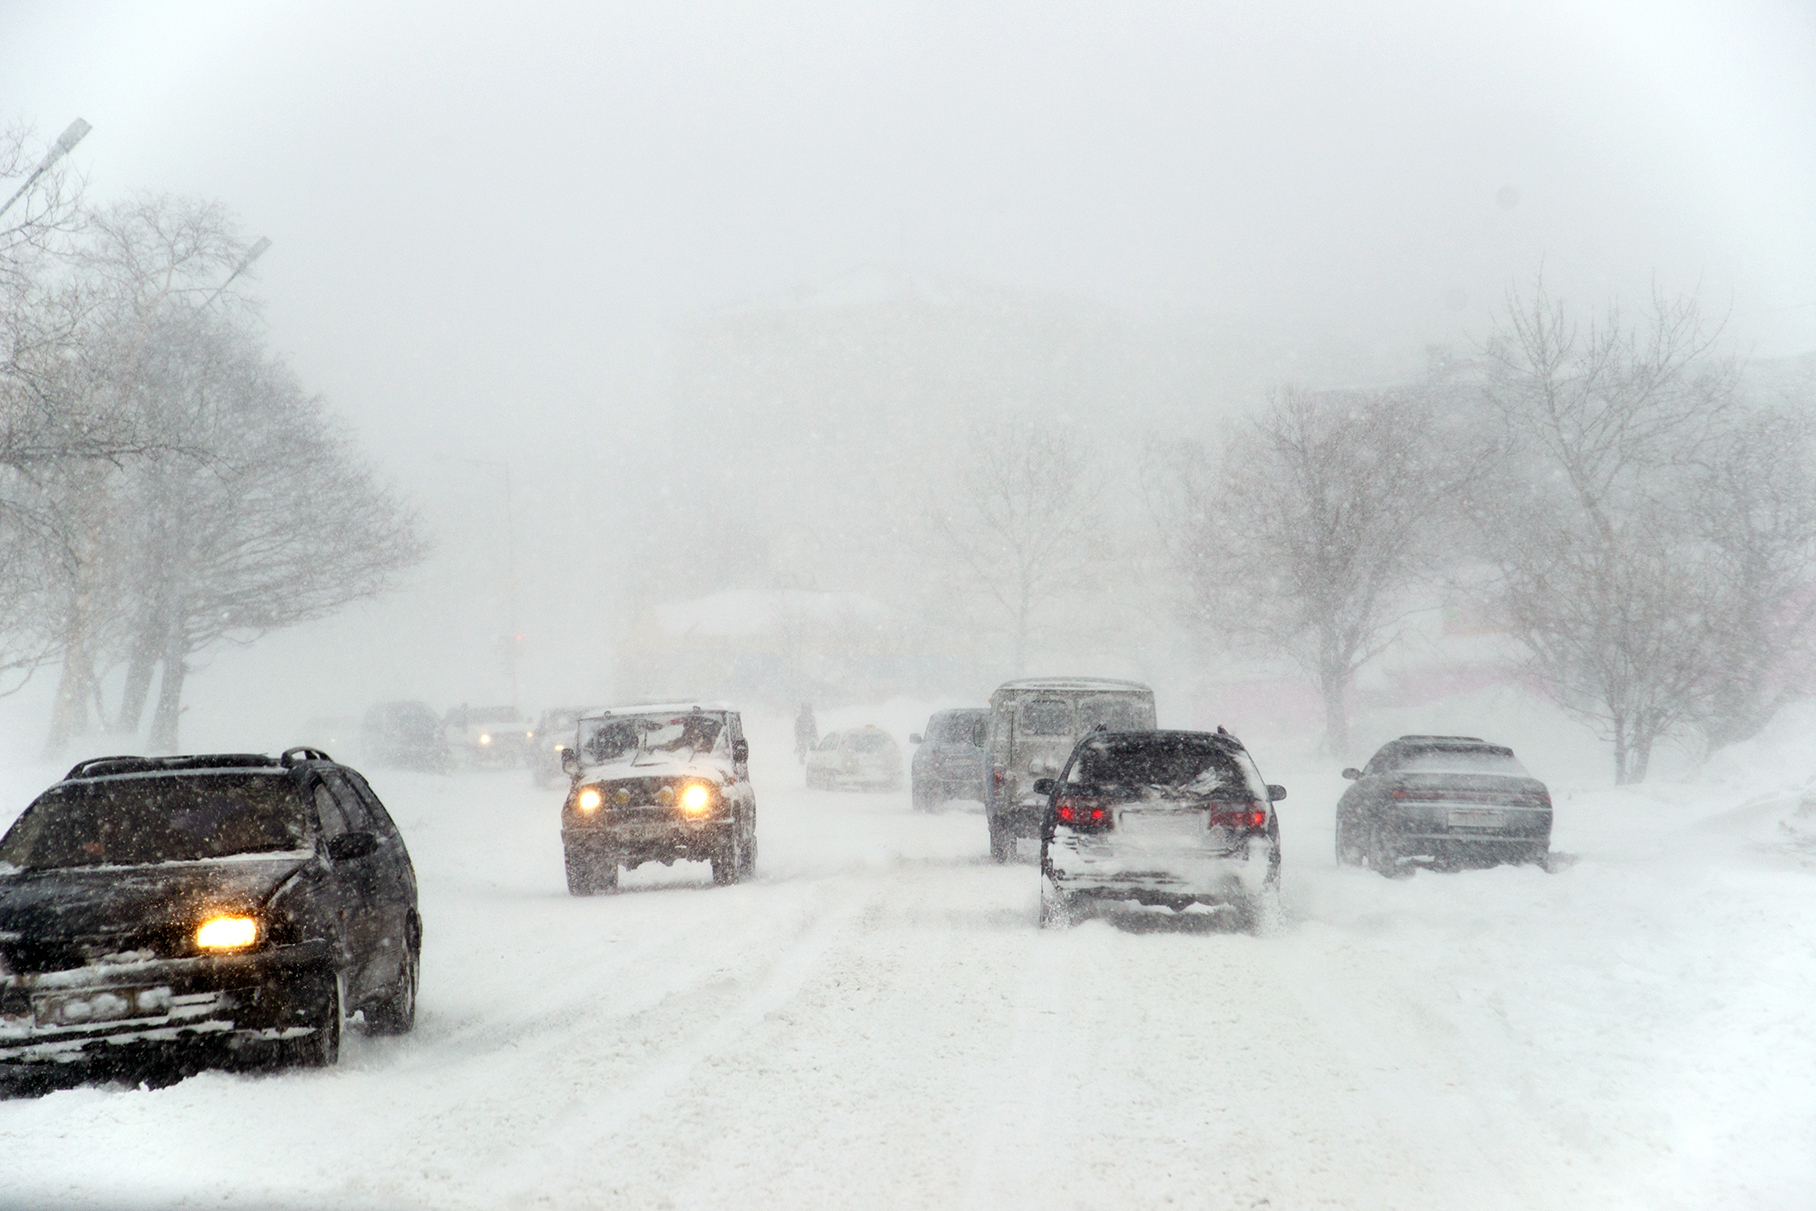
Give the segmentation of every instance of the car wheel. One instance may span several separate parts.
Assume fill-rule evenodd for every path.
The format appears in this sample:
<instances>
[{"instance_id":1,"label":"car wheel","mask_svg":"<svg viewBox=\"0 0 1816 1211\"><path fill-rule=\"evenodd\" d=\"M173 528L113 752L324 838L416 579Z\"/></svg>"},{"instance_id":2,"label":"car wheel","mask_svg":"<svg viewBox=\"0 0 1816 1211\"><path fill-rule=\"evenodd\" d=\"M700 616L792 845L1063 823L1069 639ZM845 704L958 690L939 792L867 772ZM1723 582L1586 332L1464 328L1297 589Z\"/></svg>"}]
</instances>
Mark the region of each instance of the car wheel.
<instances>
[{"instance_id":1,"label":"car wheel","mask_svg":"<svg viewBox=\"0 0 1816 1211\"><path fill-rule=\"evenodd\" d=\"M584 852L571 845L564 847L564 856L566 877L569 894L576 896L588 896L594 893L592 863Z\"/></svg>"},{"instance_id":2,"label":"car wheel","mask_svg":"<svg viewBox=\"0 0 1816 1211\"><path fill-rule=\"evenodd\" d=\"M990 851L992 859L999 863L1007 863L1014 857L1016 847L1014 834L1006 828L999 825L992 819L989 823Z\"/></svg>"},{"instance_id":3,"label":"car wheel","mask_svg":"<svg viewBox=\"0 0 1816 1211\"><path fill-rule=\"evenodd\" d=\"M341 982L338 972L316 972L310 982L313 986L306 993L313 1001L305 1024L313 1028L310 1035L285 1041L285 1058L290 1066L305 1068L320 1068L333 1066L338 1063L344 1021Z\"/></svg>"},{"instance_id":4,"label":"car wheel","mask_svg":"<svg viewBox=\"0 0 1816 1211\"><path fill-rule=\"evenodd\" d=\"M1335 827L1335 856L1337 864L1353 866L1362 865L1364 861L1364 855L1360 846L1355 843L1351 833L1339 818Z\"/></svg>"},{"instance_id":5,"label":"car wheel","mask_svg":"<svg viewBox=\"0 0 1816 1211\"><path fill-rule=\"evenodd\" d=\"M923 783L917 779L912 783L911 798L912 809L918 812L929 812L932 808L932 798L928 793Z\"/></svg>"},{"instance_id":6,"label":"car wheel","mask_svg":"<svg viewBox=\"0 0 1816 1211\"><path fill-rule=\"evenodd\" d=\"M1041 881L1038 923L1040 929L1067 929L1076 923L1077 915L1075 896L1056 887L1050 878L1043 877Z\"/></svg>"},{"instance_id":7,"label":"car wheel","mask_svg":"<svg viewBox=\"0 0 1816 1211\"><path fill-rule=\"evenodd\" d=\"M414 1025L420 974L420 953L411 949L407 953L397 980L381 1000L366 1009L365 1017L369 1033L383 1035L398 1035L410 1032Z\"/></svg>"},{"instance_id":8,"label":"car wheel","mask_svg":"<svg viewBox=\"0 0 1816 1211\"><path fill-rule=\"evenodd\" d=\"M715 885L728 885L739 881L744 871L743 842L741 834L734 832L728 842L711 857L712 878Z\"/></svg>"},{"instance_id":9,"label":"car wheel","mask_svg":"<svg viewBox=\"0 0 1816 1211\"><path fill-rule=\"evenodd\" d=\"M745 839L742 851L742 862L739 873L740 880L754 877L756 861L757 843L754 832Z\"/></svg>"}]
</instances>

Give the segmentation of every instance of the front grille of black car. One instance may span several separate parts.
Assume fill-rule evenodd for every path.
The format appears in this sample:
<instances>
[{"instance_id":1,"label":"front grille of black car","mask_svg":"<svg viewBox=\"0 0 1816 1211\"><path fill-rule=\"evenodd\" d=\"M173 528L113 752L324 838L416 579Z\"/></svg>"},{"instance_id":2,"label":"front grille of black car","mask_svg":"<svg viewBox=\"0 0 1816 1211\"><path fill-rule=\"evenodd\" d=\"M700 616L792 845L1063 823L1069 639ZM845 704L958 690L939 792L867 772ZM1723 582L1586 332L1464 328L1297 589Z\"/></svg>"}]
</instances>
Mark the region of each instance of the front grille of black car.
<instances>
[{"instance_id":1,"label":"front grille of black car","mask_svg":"<svg viewBox=\"0 0 1816 1211\"><path fill-rule=\"evenodd\" d=\"M642 778L626 778L600 784L608 808L637 807L659 807L655 798L663 787L674 789L677 779L670 777L646 777ZM624 791L624 802L620 802L619 793Z\"/></svg>"},{"instance_id":2,"label":"front grille of black car","mask_svg":"<svg viewBox=\"0 0 1816 1211\"><path fill-rule=\"evenodd\" d=\"M0 949L12 971L19 974L37 974L78 969L83 967L177 957L186 951L186 935L168 930L157 929L68 939L15 939L4 944Z\"/></svg>"}]
</instances>

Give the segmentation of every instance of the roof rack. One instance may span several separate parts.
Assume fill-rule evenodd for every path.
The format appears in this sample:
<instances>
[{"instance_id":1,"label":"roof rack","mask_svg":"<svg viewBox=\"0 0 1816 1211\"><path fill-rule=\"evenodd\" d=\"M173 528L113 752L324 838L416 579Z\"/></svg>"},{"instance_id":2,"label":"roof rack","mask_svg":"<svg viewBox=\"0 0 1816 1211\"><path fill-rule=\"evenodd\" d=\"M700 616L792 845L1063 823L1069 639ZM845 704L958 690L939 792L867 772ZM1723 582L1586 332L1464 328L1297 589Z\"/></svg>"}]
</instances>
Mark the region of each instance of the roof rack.
<instances>
[{"instance_id":1,"label":"roof rack","mask_svg":"<svg viewBox=\"0 0 1816 1211\"><path fill-rule=\"evenodd\" d=\"M1447 741L1477 743L1486 743L1482 738L1471 736L1449 735L1402 735L1395 741Z\"/></svg>"},{"instance_id":2,"label":"roof rack","mask_svg":"<svg viewBox=\"0 0 1816 1211\"><path fill-rule=\"evenodd\" d=\"M64 781L129 773L172 771L178 770L259 767L278 766L280 761L265 754L210 754L151 757L135 755L120 755L86 760L78 763L65 775Z\"/></svg>"},{"instance_id":3,"label":"roof rack","mask_svg":"<svg viewBox=\"0 0 1816 1211\"><path fill-rule=\"evenodd\" d=\"M295 746L284 751L279 759L281 764L286 768L291 768L300 761L333 761L332 757L322 750L306 746Z\"/></svg>"}]
</instances>

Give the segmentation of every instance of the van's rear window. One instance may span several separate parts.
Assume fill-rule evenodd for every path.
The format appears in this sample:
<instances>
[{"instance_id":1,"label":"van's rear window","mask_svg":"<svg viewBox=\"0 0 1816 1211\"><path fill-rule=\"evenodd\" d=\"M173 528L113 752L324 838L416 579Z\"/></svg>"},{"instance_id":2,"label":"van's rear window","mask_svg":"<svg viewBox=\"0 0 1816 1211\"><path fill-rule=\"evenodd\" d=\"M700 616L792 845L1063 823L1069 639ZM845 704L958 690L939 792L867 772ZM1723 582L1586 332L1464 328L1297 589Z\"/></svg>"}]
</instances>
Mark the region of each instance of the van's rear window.
<instances>
[{"instance_id":1,"label":"van's rear window","mask_svg":"<svg viewBox=\"0 0 1816 1211\"><path fill-rule=\"evenodd\" d=\"M1064 700L1035 700L1024 704L1021 709L1019 730L1025 735L1068 736L1073 734L1073 713L1071 704Z\"/></svg>"}]
</instances>

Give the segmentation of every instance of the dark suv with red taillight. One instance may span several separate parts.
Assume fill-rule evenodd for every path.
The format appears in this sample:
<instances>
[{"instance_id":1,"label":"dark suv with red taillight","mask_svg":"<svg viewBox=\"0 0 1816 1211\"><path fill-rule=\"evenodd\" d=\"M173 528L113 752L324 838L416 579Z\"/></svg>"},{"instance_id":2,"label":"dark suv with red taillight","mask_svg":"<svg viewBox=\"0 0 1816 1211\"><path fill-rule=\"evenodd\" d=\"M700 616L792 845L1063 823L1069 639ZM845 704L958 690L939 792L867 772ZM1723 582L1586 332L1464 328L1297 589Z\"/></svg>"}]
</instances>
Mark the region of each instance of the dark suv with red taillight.
<instances>
[{"instance_id":1,"label":"dark suv with red taillight","mask_svg":"<svg viewBox=\"0 0 1816 1211\"><path fill-rule=\"evenodd\" d=\"M1405 735L1382 746L1362 769L1344 769L1343 776L1354 781L1337 806L1335 846L1339 864L1367 865L1388 875L1418 865L1454 866L1525 862L1543 863L1548 859L1553 810L1547 786L1526 771L1510 748L1465 736Z\"/></svg>"},{"instance_id":2,"label":"dark suv with red taillight","mask_svg":"<svg viewBox=\"0 0 1816 1211\"><path fill-rule=\"evenodd\" d=\"M1096 732L1077 743L1058 778L1037 780L1034 788L1048 797L1041 846L1042 893L1040 922L1044 926L1065 925L1097 901L1121 900L1182 910L1194 905L1226 906L1242 926L1254 928L1280 877L1279 825L1272 803L1285 797L1285 788L1267 783L1241 743L1220 728L1216 733L1184 731Z\"/></svg>"}]
</instances>

